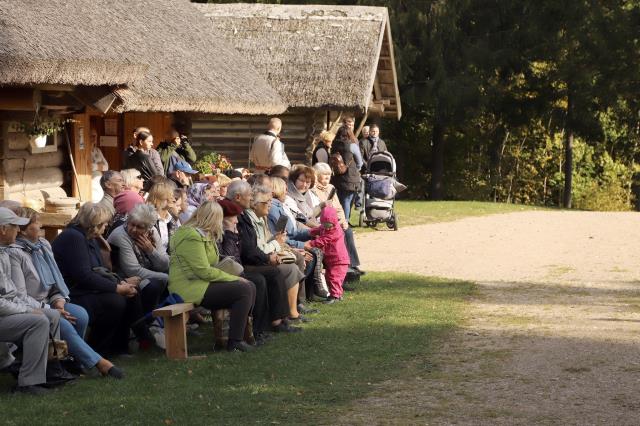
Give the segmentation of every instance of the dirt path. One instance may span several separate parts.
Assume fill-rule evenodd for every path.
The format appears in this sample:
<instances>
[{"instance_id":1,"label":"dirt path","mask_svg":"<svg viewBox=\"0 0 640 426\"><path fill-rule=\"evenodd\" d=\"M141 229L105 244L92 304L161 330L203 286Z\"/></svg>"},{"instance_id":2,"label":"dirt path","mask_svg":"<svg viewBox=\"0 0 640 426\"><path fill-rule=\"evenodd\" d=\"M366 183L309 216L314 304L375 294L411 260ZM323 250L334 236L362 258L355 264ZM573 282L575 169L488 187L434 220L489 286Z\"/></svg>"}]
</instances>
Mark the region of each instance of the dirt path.
<instances>
[{"instance_id":1,"label":"dirt path","mask_svg":"<svg viewBox=\"0 0 640 426\"><path fill-rule=\"evenodd\" d=\"M393 232L377 232L358 236L358 245L363 264L369 269L413 272L433 276L465 279L478 282L478 291L470 303L465 326L444 343L412 380L392 380L379 385L370 397L355 402L341 419L342 424L627 424L640 424L640 216L636 213L526 212L465 219L455 222L412 227Z\"/></svg>"}]
</instances>

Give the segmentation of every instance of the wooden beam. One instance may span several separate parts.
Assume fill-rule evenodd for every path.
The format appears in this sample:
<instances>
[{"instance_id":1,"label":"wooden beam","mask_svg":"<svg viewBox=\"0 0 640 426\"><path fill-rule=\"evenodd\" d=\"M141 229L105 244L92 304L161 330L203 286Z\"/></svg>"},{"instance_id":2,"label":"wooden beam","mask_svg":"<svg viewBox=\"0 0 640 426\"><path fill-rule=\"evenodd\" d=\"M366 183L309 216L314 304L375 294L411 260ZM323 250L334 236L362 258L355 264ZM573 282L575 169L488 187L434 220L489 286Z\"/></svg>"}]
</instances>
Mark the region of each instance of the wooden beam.
<instances>
[{"instance_id":1,"label":"wooden beam","mask_svg":"<svg viewBox=\"0 0 640 426\"><path fill-rule=\"evenodd\" d=\"M365 125L366 121L368 118L368 110L362 118L355 134L356 138L359 138L360 134L362 130Z\"/></svg>"},{"instance_id":2,"label":"wooden beam","mask_svg":"<svg viewBox=\"0 0 640 426\"><path fill-rule=\"evenodd\" d=\"M34 93L33 89L27 88L0 88L0 110L17 111L35 111L34 102Z\"/></svg>"},{"instance_id":3,"label":"wooden beam","mask_svg":"<svg viewBox=\"0 0 640 426\"><path fill-rule=\"evenodd\" d=\"M374 98L376 99L380 99L382 98L382 94L380 86L380 82L377 74L374 81Z\"/></svg>"}]
</instances>

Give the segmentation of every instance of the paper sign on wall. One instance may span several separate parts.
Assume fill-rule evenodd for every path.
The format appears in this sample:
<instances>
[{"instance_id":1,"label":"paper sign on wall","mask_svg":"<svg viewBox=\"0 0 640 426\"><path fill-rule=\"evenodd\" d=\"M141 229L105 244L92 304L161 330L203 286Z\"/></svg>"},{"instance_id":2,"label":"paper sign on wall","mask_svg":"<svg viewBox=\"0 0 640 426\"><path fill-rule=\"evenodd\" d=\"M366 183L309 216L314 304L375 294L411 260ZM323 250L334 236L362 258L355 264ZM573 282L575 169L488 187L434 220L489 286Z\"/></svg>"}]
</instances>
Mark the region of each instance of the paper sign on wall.
<instances>
[{"instance_id":1,"label":"paper sign on wall","mask_svg":"<svg viewBox=\"0 0 640 426\"><path fill-rule=\"evenodd\" d=\"M100 136L100 146L103 147L117 147L118 145L118 141L117 136Z\"/></svg>"}]
</instances>

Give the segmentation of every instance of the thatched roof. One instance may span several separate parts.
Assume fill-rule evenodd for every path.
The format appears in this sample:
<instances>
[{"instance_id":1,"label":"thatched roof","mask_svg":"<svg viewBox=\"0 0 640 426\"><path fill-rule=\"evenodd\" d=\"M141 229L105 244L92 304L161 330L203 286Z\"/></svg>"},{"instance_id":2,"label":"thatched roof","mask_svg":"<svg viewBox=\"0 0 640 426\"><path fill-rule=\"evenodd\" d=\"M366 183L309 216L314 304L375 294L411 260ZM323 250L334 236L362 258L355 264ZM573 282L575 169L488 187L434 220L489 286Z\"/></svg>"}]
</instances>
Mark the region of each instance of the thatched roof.
<instances>
[{"instance_id":1,"label":"thatched roof","mask_svg":"<svg viewBox=\"0 0 640 426\"><path fill-rule=\"evenodd\" d=\"M119 99L115 111L193 111L219 113L273 114L282 113L287 107L278 94L236 50L213 32L205 17L186 0L0 0L0 85L51 83L82 85L126 85L113 91Z\"/></svg>"},{"instance_id":2,"label":"thatched roof","mask_svg":"<svg viewBox=\"0 0 640 426\"><path fill-rule=\"evenodd\" d=\"M197 8L210 20L211 27L228 41L261 72L291 107L316 108L335 108L365 111L374 100L385 104L385 115L399 117L401 113L387 8L381 7L308 5L301 6L256 4L196 4Z\"/></svg>"},{"instance_id":3,"label":"thatched roof","mask_svg":"<svg viewBox=\"0 0 640 426\"><path fill-rule=\"evenodd\" d=\"M57 84L88 85L105 85L127 84L141 78L149 66L137 58L127 39L121 37L121 27L114 23L127 9L124 4L111 5L98 13L94 12L98 7L94 1L34 0L0 0L0 85Z\"/></svg>"},{"instance_id":4,"label":"thatched roof","mask_svg":"<svg viewBox=\"0 0 640 426\"><path fill-rule=\"evenodd\" d=\"M144 25L132 39L140 50L146 52L151 59L149 69L143 80L115 92L123 103L115 111L192 111L218 113L275 114L283 112L287 107L278 94L254 68L250 62L244 58L230 45L210 28L206 19L186 0L155 0L130 2L126 4L136 4L136 9L140 8L139 3L148 3L136 17L140 22L144 18Z\"/></svg>"}]
</instances>

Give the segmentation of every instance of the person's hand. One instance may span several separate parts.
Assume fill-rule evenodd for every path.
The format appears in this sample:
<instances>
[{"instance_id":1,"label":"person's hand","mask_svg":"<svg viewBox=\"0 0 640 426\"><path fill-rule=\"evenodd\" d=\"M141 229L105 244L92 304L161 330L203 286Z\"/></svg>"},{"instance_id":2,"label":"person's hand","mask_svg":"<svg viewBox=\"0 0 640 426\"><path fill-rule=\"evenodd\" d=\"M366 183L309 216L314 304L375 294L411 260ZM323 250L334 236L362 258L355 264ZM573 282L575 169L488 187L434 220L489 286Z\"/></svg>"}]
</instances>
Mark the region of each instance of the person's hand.
<instances>
[{"instance_id":1,"label":"person's hand","mask_svg":"<svg viewBox=\"0 0 640 426\"><path fill-rule=\"evenodd\" d=\"M304 249L307 250L311 250L313 247L309 241L308 241L304 243Z\"/></svg>"},{"instance_id":2,"label":"person's hand","mask_svg":"<svg viewBox=\"0 0 640 426\"><path fill-rule=\"evenodd\" d=\"M148 235L140 235L134 239L134 241L137 247L141 250L146 253L151 253L154 251L155 247L152 240L151 239Z\"/></svg>"},{"instance_id":3,"label":"person's hand","mask_svg":"<svg viewBox=\"0 0 640 426\"><path fill-rule=\"evenodd\" d=\"M66 319L72 324L75 324L77 320L77 318L72 315L67 311L63 309L58 309L58 312L59 310L61 316Z\"/></svg>"},{"instance_id":4,"label":"person's hand","mask_svg":"<svg viewBox=\"0 0 640 426\"><path fill-rule=\"evenodd\" d=\"M136 287L139 285L142 280L142 278L138 276L134 276L132 277L126 278L124 281L128 284L132 285L132 286Z\"/></svg>"},{"instance_id":5,"label":"person's hand","mask_svg":"<svg viewBox=\"0 0 640 426\"><path fill-rule=\"evenodd\" d=\"M51 307L58 310L64 310L65 303L66 303L65 299L61 298L57 299L51 303Z\"/></svg>"},{"instance_id":6,"label":"person's hand","mask_svg":"<svg viewBox=\"0 0 640 426\"><path fill-rule=\"evenodd\" d=\"M349 228L349 226L348 221L347 223L346 221L342 223L341 226L344 232L345 231Z\"/></svg>"},{"instance_id":7,"label":"person's hand","mask_svg":"<svg viewBox=\"0 0 640 426\"><path fill-rule=\"evenodd\" d=\"M269 265L274 266L276 266L280 264L281 263L277 253L274 252L269 255Z\"/></svg>"},{"instance_id":8,"label":"person's hand","mask_svg":"<svg viewBox=\"0 0 640 426\"><path fill-rule=\"evenodd\" d=\"M313 260L313 254L308 251L303 251L304 258L306 262L309 262Z\"/></svg>"},{"instance_id":9,"label":"person's hand","mask_svg":"<svg viewBox=\"0 0 640 426\"><path fill-rule=\"evenodd\" d=\"M281 232L276 234L275 234L274 238L280 245L284 245L286 243L286 239L287 235L286 232Z\"/></svg>"},{"instance_id":10,"label":"person's hand","mask_svg":"<svg viewBox=\"0 0 640 426\"><path fill-rule=\"evenodd\" d=\"M137 293L137 289L135 285L128 283L124 282L120 282L122 283L117 285L116 292L121 295L128 298L134 297Z\"/></svg>"}]
</instances>

